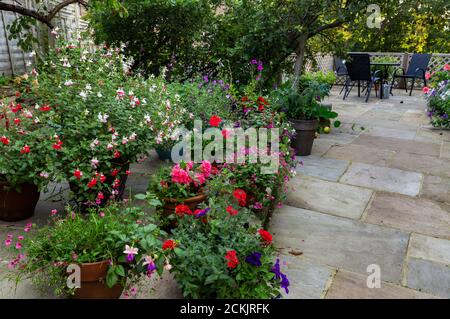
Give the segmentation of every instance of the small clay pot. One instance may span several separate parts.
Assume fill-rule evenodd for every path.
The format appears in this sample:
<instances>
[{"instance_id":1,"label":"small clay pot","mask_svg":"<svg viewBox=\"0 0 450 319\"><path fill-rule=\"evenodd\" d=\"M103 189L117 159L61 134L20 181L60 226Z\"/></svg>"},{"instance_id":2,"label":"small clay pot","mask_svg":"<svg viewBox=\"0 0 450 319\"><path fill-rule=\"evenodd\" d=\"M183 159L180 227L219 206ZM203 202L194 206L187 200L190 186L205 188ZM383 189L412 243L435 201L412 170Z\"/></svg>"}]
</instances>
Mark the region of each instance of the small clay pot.
<instances>
[{"instance_id":1,"label":"small clay pot","mask_svg":"<svg viewBox=\"0 0 450 319\"><path fill-rule=\"evenodd\" d=\"M105 260L100 262L90 263L84 263L79 265L81 269L81 287L76 289L73 298L78 299L118 299L121 295L124 288L121 284L117 284L110 288L106 285L106 277L109 265L109 261Z\"/></svg>"},{"instance_id":2,"label":"small clay pot","mask_svg":"<svg viewBox=\"0 0 450 319\"><path fill-rule=\"evenodd\" d=\"M8 183L0 181L0 220L13 222L23 220L33 216L36 205L39 200L40 194L36 185L25 183L20 185L20 191L18 192L14 187L10 187Z\"/></svg>"}]
</instances>

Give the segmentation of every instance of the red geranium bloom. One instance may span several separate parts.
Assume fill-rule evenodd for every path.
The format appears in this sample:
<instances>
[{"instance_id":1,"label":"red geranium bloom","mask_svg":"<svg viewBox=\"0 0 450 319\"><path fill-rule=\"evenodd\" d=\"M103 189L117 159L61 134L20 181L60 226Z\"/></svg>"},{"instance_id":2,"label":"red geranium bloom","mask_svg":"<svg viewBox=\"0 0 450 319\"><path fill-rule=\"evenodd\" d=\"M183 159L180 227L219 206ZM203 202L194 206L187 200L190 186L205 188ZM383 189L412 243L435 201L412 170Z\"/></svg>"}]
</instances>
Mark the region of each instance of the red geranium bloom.
<instances>
[{"instance_id":1,"label":"red geranium bloom","mask_svg":"<svg viewBox=\"0 0 450 319\"><path fill-rule=\"evenodd\" d=\"M226 209L226 210L230 216L233 216L238 214L238 210L234 209L230 204Z\"/></svg>"},{"instance_id":2,"label":"red geranium bloom","mask_svg":"<svg viewBox=\"0 0 450 319\"><path fill-rule=\"evenodd\" d=\"M227 259L228 260L227 265L228 268L232 269L236 268L239 263L239 261L236 255L236 251L234 250L230 250L232 251L227 251L226 256L225 254L225 259Z\"/></svg>"},{"instance_id":3,"label":"red geranium bloom","mask_svg":"<svg viewBox=\"0 0 450 319\"><path fill-rule=\"evenodd\" d=\"M46 111L50 111L51 109L51 107L47 104L43 104L45 105L41 106L40 110L44 112Z\"/></svg>"},{"instance_id":4,"label":"red geranium bloom","mask_svg":"<svg viewBox=\"0 0 450 319\"><path fill-rule=\"evenodd\" d=\"M74 171L73 175L79 180L83 175L83 173L78 169Z\"/></svg>"},{"instance_id":5,"label":"red geranium bloom","mask_svg":"<svg viewBox=\"0 0 450 319\"><path fill-rule=\"evenodd\" d=\"M88 184L88 186L87 184L88 188L92 188L93 187L97 184L97 180L96 178L92 178Z\"/></svg>"},{"instance_id":6,"label":"red geranium bloom","mask_svg":"<svg viewBox=\"0 0 450 319\"><path fill-rule=\"evenodd\" d=\"M222 120L219 116L215 115L211 116L209 123L211 125L209 126L218 127L219 125L222 121Z\"/></svg>"},{"instance_id":7,"label":"red geranium bloom","mask_svg":"<svg viewBox=\"0 0 450 319\"><path fill-rule=\"evenodd\" d=\"M246 96L243 96L241 100L242 102L246 102L250 99Z\"/></svg>"},{"instance_id":8,"label":"red geranium bloom","mask_svg":"<svg viewBox=\"0 0 450 319\"><path fill-rule=\"evenodd\" d=\"M119 171L118 169L114 169L111 173L112 176L114 177L118 175Z\"/></svg>"},{"instance_id":9,"label":"red geranium bloom","mask_svg":"<svg viewBox=\"0 0 450 319\"><path fill-rule=\"evenodd\" d=\"M28 145L25 145L20 152L21 154L25 154L30 153L30 149Z\"/></svg>"},{"instance_id":10,"label":"red geranium bloom","mask_svg":"<svg viewBox=\"0 0 450 319\"><path fill-rule=\"evenodd\" d=\"M4 145L8 145L10 142L10 141L6 136L2 136L1 135L0 140Z\"/></svg>"},{"instance_id":11,"label":"red geranium bloom","mask_svg":"<svg viewBox=\"0 0 450 319\"><path fill-rule=\"evenodd\" d=\"M176 206L175 211L176 215L182 217L184 214L191 215L193 214L191 210L187 205L181 204Z\"/></svg>"},{"instance_id":12,"label":"red geranium bloom","mask_svg":"<svg viewBox=\"0 0 450 319\"><path fill-rule=\"evenodd\" d=\"M56 150L60 150L63 143L63 142L59 140L54 144L51 146Z\"/></svg>"},{"instance_id":13,"label":"red geranium bloom","mask_svg":"<svg viewBox=\"0 0 450 319\"><path fill-rule=\"evenodd\" d=\"M162 248L163 250L172 249L174 249L176 247L176 243L172 240L167 240L163 243Z\"/></svg>"},{"instance_id":14,"label":"red geranium bloom","mask_svg":"<svg viewBox=\"0 0 450 319\"><path fill-rule=\"evenodd\" d=\"M245 207L246 203L247 195L245 191L241 189L236 189L235 191L234 189L233 195L238 201L239 205L243 207L244 205Z\"/></svg>"},{"instance_id":15,"label":"red geranium bloom","mask_svg":"<svg viewBox=\"0 0 450 319\"><path fill-rule=\"evenodd\" d=\"M263 229L259 229L261 230L258 230L258 232L265 243L270 244L272 243L272 235L267 231Z\"/></svg>"},{"instance_id":16,"label":"red geranium bloom","mask_svg":"<svg viewBox=\"0 0 450 319\"><path fill-rule=\"evenodd\" d=\"M11 106L11 110L14 114L15 113L22 109L22 108L21 104L16 104L16 106Z\"/></svg>"},{"instance_id":17,"label":"red geranium bloom","mask_svg":"<svg viewBox=\"0 0 450 319\"><path fill-rule=\"evenodd\" d=\"M15 118L14 121L15 124L18 125L22 122L21 121L19 118Z\"/></svg>"},{"instance_id":18,"label":"red geranium bloom","mask_svg":"<svg viewBox=\"0 0 450 319\"><path fill-rule=\"evenodd\" d=\"M121 154L117 149L114 153L114 158L118 158L122 155Z\"/></svg>"}]
</instances>

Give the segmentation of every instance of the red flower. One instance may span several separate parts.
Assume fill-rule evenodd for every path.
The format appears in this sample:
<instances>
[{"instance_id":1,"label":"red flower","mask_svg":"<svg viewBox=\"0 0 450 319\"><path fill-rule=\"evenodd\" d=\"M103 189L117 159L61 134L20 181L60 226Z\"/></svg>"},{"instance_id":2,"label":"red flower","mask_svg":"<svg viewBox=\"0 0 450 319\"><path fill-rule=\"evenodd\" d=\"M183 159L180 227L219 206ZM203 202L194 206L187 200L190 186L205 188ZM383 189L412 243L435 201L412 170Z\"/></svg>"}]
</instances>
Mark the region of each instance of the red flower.
<instances>
[{"instance_id":1,"label":"red flower","mask_svg":"<svg viewBox=\"0 0 450 319\"><path fill-rule=\"evenodd\" d=\"M267 231L263 229L259 229L261 230L258 230L258 232L265 243L270 244L272 243L272 235Z\"/></svg>"},{"instance_id":2,"label":"red flower","mask_svg":"<svg viewBox=\"0 0 450 319\"><path fill-rule=\"evenodd\" d=\"M16 97L20 97L21 95L22 94L18 91L16 91L15 94Z\"/></svg>"},{"instance_id":3,"label":"red flower","mask_svg":"<svg viewBox=\"0 0 450 319\"><path fill-rule=\"evenodd\" d=\"M57 142L52 145L53 149L58 150L60 150L62 145L63 145L63 142L59 140Z\"/></svg>"},{"instance_id":4,"label":"red flower","mask_svg":"<svg viewBox=\"0 0 450 319\"><path fill-rule=\"evenodd\" d=\"M97 180L96 178L92 178L88 184L88 186L87 184L88 188L92 188L93 187L97 184Z\"/></svg>"},{"instance_id":5,"label":"red flower","mask_svg":"<svg viewBox=\"0 0 450 319\"><path fill-rule=\"evenodd\" d=\"M18 125L22 122L21 121L19 118L15 118L14 121L15 124Z\"/></svg>"},{"instance_id":6,"label":"red flower","mask_svg":"<svg viewBox=\"0 0 450 319\"><path fill-rule=\"evenodd\" d=\"M225 259L227 259L228 260L227 265L228 268L232 269L236 268L239 263L239 261L236 255L236 251L234 250L230 250L232 251L227 251L226 256L225 254Z\"/></svg>"},{"instance_id":7,"label":"red flower","mask_svg":"<svg viewBox=\"0 0 450 319\"><path fill-rule=\"evenodd\" d=\"M221 133L223 137L223 138L228 139L230 136L231 138L231 131L224 129L221 131Z\"/></svg>"},{"instance_id":8,"label":"red flower","mask_svg":"<svg viewBox=\"0 0 450 319\"><path fill-rule=\"evenodd\" d=\"M76 169L73 174L78 180L83 176L83 173L78 169Z\"/></svg>"},{"instance_id":9,"label":"red flower","mask_svg":"<svg viewBox=\"0 0 450 319\"><path fill-rule=\"evenodd\" d=\"M25 145L20 152L21 154L25 154L30 153L30 149L28 145Z\"/></svg>"},{"instance_id":10,"label":"red flower","mask_svg":"<svg viewBox=\"0 0 450 319\"><path fill-rule=\"evenodd\" d=\"M263 97L259 96L257 100L258 102L258 104L268 105L269 104Z\"/></svg>"},{"instance_id":11,"label":"red flower","mask_svg":"<svg viewBox=\"0 0 450 319\"><path fill-rule=\"evenodd\" d=\"M132 172L130 170L126 170L125 174L126 172L126 175L131 175Z\"/></svg>"},{"instance_id":12,"label":"red flower","mask_svg":"<svg viewBox=\"0 0 450 319\"><path fill-rule=\"evenodd\" d=\"M101 192L99 192L97 196L97 199L100 200L104 199L104 194Z\"/></svg>"},{"instance_id":13,"label":"red flower","mask_svg":"<svg viewBox=\"0 0 450 319\"><path fill-rule=\"evenodd\" d=\"M243 207L244 205L245 207L246 203L247 195L245 191L241 189L236 189L235 191L234 189L233 196L238 200L238 204Z\"/></svg>"},{"instance_id":14,"label":"red flower","mask_svg":"<svg viewBox=\"0 0 450 319\"><path fill-rule=\"evenodd\" d=\"M114 153L114 158L118 158L122 155L121 154L117 149Z\"/></svg>"},{"instance_id":15,"label":"red flower","mask_svg":"<svg viewBox=\"0 0 450 319\"><path fill-rule=\"evenodd\" d=\"M177 246L175 242L172 240L167 240L163 243L162 248L164 250L170 249L172 250Z\"/></svg>"},{"instance_id":16,"label":"red flower","mask_svg":"<svg viewBox=\"0 0 450 319\"><path fill-rule=\"evenodd\" d=\"M118 175L119 171L118 169L114 169L111 173L112 176L114 177Z\"/></svg>"},{"instance_id":17,"label":"red flower","mask_svg":"<svg viewBox=\"0 0 450 319\"><path fill-rule=\"evenodd\" d=\"M209 123L211 125L209 126L218 127L219 125L222 121L222 119L218 116L215 115L211 116Z\"/></svg>"},{"instance_id":18,"label":"red flower","mask_svg":"<svg viewBox=\"0 0 450 319\"><path fill-rule=\"evenodd\" d=\"M181 204L176 206L175 211L176 215L182 217L184 214L191 215L193 214L189 207L187 205Z\"/></svg>"},{"instance_id":19,"label":"red flower","mask_svg":"<svg viewBox=\"0 0 450 319\"><path fill-rule=\"evenodd\" d=\"M102 174L100 176L100 182L103 183L106 181L106 176Z\"/></svg>"},{"instance_id":20,"label":"red flower","mask_svg":"<svg viewBox=\"0 0 450 319\"><path fill-rule=\"evenodd\" d=\"M250 99L246 96L242 97L241 101L244 102L250 101L248 100Z\"/></svg>"},{"instance_id":21,"label":"red flower","mask_svg":"<svg viewBox=\"0 0 450 319\"><path fill-rule=\"evenodd\" d=\"M6 136L2 136L1 135L0 140L4 145L8 145L10 142L10 141Z\"/></svg>"},{"instance_id":22,"label":"red flower","mask_svg":"<svg viewBox=\"0 0 450 319\"><path fill-rule=\"evenodd\" d=\"M230 216L233 216L238 214L238 210L234 209L230 204L226 209L226 210Z\"/></svg>"},{"instance_id":23,"label":"red flower","mask_svg":"<svg viewBox=\"0 0 450 319\"><path fill-rule=\"evenodd\" d=\"M11 106L11 110L14 114L15 113L22 109L22 108L21 104L16 104L15 108L14 106Z\"/></svg>"},{"instance_id":24,"label":"red flower","mask_svg":"<svg viewBox=\"0 0 450 319\"><path fill-rule=\"evenodd\" d=\"M45 105L41 106L40 110L44 112L52 110L51 109L51 107L47 104L43 104Z\"/></svg>"}]
</instances>

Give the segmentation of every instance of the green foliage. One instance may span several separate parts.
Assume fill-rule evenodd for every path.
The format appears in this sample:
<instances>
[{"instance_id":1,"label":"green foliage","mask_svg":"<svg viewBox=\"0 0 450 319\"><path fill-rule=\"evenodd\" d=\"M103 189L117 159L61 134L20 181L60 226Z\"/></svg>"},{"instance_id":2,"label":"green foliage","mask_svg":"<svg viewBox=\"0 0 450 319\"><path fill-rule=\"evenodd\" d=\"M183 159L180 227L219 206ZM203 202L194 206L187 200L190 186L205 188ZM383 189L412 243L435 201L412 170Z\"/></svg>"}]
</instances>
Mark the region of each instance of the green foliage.
<instances>
[{"instance_id":1,"label":"green foliage","mask_svg":"<svg viewBox=\"0 0 450 319\"><path fill-rule=\"evenodd\" d=\"M22 245L19 255L8 264L12 270L7 274L9 278L14 278L17 282L30 276L34 284L43 289L52 289L57 295L71 295L75 290L67 287L67 276L66 267L71 264L93 263L103 261L109 261L110 265L106 279L107 286L111 287L119 283L124 286L131 286L141 279L144 274L151 275L143 265L146 257L150 257L157 265L168 261L162 250L161 236L166 235L154 223L153 219L139 208L130 206L125 207L116 204L99 210L90 210L88 214L84 215L68 210L66 215L62 212L56 214L48 225L24 234L25 239L18 240ZM125 245L138 249L132 261L126 261ZM155 269L160 275L163 271L163 267ZM10 248L17 253L13 243ZM32 225L27 225L28 231Z\"/></svg>"},{"instance_id":2,"label":"green foliage","mask_svg":"<svg viewBox=\"0 0 450 319\"><path fill-rule=\"evenodd\" d=\"M450 65L446 64L443 70L432 74L430 79L428 91L425 89L427 93L426 94L428 101L427 113L430 119L431 124L435 127L450 129Z\"/></svg>"},{"instance_id":3,"label":"green foliage","mask_svg":"<svg viewBox=\"0 0 450 319\"><path fill-rule=\"evenodd\" d=\"M229 205L237 206L229 196L224 196L211 199L208 204L209 210L205 218L195 218L195 216L186 215L178 218L178 226L173 232L173 237L179 243L175 251L175 255L171 260L173 267L172 271L186 298L248 298L265 299L279 296L279 284L275 279L271 270L274 260L272 245L263 243L257 232L257 227L247 227L247 223L250 212L240 207L238 215L230 216L226 210ZM236 268L228 268L225 256L231 250L236 251L239 262ZM261 253L261 266L256 266L246 262L244 258L254 252Z\"/></svg>"}]
</instances>

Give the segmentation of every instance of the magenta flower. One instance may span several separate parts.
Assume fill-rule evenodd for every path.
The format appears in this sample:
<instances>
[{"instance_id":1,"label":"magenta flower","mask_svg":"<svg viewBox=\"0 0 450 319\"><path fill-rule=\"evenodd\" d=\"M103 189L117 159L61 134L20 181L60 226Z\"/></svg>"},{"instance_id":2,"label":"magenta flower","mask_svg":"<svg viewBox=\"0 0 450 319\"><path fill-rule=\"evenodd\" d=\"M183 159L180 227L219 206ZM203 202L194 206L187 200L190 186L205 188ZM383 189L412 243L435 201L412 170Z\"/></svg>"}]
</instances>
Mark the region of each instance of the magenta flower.
<instances>
[{"instance_id":1,"label":"magenta flower","mask_svg":"<svg viewBox=\"0 0 450 319\"><path fill-rule=\"evenodd\" d=\"M22 244L19 242L17 242L15 246L16 249L19 250L22 248Z\"/></svg>"},{"instance_id":2,"label":"magenta flower","mask_svg":"<svg viewBox=\"0 0 450 319\"><path fill-rule=\"evenodd\" d=\"M5 246L9 247L11 245L12 241L11 239L6 239L4 242Z\"/></svg>"},{"instance_id":3,"label":"magenta flower","mask_svg":"<svg viewBox=\"0 0 450 319\"><path fill-rule=\"evenodd\" d=\"M134 258L136 254L137 256L139 248L130 247L129 245L125 245L125 249L123 253L127 254L126 260L129 262L131 262L135 259Z\"/></svg>"}]
</instances>

